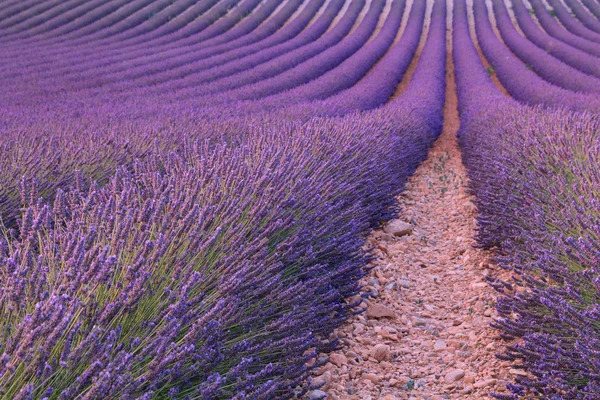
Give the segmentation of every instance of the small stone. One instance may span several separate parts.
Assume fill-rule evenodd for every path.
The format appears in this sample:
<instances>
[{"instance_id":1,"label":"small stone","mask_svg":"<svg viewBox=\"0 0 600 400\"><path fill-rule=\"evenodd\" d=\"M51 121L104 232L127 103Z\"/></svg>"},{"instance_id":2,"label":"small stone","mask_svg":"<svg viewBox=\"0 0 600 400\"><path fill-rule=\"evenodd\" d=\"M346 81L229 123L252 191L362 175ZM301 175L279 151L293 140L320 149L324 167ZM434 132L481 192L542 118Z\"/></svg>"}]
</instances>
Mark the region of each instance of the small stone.
<instances>
[{"instance_id":1,"label":"small stone","mask_svg":"<svg viewBox=\"0 0 600 400\"><path fill-rule=\"evenodd\" d=\"M474 388L479 389L495 385L497 381L496 379L485 379L487 380L483 380L476 382L473 386Z\"/></svg>"},{"instance_id":2,"label":"small stone","mask_svg":"<svg viewBox=\"0 0 600 400\"><path fill-rule=\"evenodd\" d=\"M398 281L398 282L402 288L406 288L406 289L410 288L410 282L407 280L402 279Z\"/></svg>"},{"instance_id":3,"label":"small stone","mask_svg":"<svg viewBox=\"0 0 600 400\"><path fill-rule=\"evenodd\" d=\"M368 306L367 311L367 317L372 318L393 318L397 315L393 310L381 304L375 303Z\"/></svg>"},{"instance_id":4,"label":"small stone","mask_svg":"<svg viewBox=\"0 0 600 400\"><path fill-rule=\"evenodd\" d=\"M311 400L321 400L327 398L327 394L324 391L320 390L314 390L308 393L308 399Z\"/></svg>"},{"instance_id":5,"label":"small stone","mask_svg":"<svg viewBox=\"0 0 600 400\"><path fill-rule=\"evenodd\" d=\"M356 352L349 350L351 351L347 351L345 354L346 357L352 359L357 358L358 356Z\"/></svg>"},{"instance_id":6,"label":"small stone","mask_svg":"<svg viewBox=\"0 0 600 400\"><path fill-rule=\"evenodd\" d=\"M379 362L389 360L391 357L390 347L389 345L381 344L376 344L371 350L370 355Z\"/></svg>"},{"instance_id":7,"label":"small stone","mask_svg":"<svg viewBox=\"0 0 600 400\"><path fill-rule=\"evenodd\" d=\"M437 340L434 345L434 350L437 351L442 351L447 348L446 342L442 340Z\"/></svg>"},{"instance_id":8,"label":"small stone","mask_svg":"<svg viewBox=\"0 0 600 400\"><path fill-rule=\"evenodd\" d=\"M473 388L472 386L466 386L462 391L463 394L468 394L472 393L474 389Z\"/></svg>"},{"instance_id":9,"label":"small stone","mask_svg":"<svg viewBox=\"0 0 600 400\"><path fill-rule=\"evenodd\" d=\"M407 223L400 220L393 220L387 224L384 228L384 232L394 235L399 237L411 234L413 230L413 226Z\"/></svg>"},{"instance_id":10,"label":"small stone","mask_svg":"<svg viewBox=\"0 0 600 400\"><path fill-rule=\"evenodd\" d=\"M327 390L328 388L328 384L330 383L332 376L331 372L327 371L326 372L314 379L313 380L313 384L322 389Z\"/></svg>"},{"instance_id":11,"label":"small stone","mask_svg":"<svg viewBox=\"0 0 600 400\"><path fill-rule=\"evenodd\" d=\"M465 376L465 371L461 369L456 369L446 374L445 379L446 383L453 383L458 381L461 379Z\"/></svg>"},{"instance_id":12,"label":"small stone","mask_svg":"<svg viewBox=\"0 0 600 400\"><path fill-rule=\"evenodd\" d=\"M489 285L485 282L478 282L471 284L471 287L474 288L484 288L488 286Z\"/></svg>"},{"instance_id":13,"label":"small stone","mask_svg":"<svg viewBox=\"0 0 600 400\"><path fill-rule=\"evenodd\" d=\"M330 355L330 362L334 364L338 367L340 367L343 365L347 365L347 359L344 355L336 353L334 353Z\"/></svg>"},{"instance_id":14,"label":"small stone","mask_svg":"<svg viewBox=\"0 0 600 400\"><path fill-rule=\"evenodd\" d=\"M514 375L522 376L526 377L527 376L527 372L521 369L510 369L509 372L510 373Z\"/></svg>"},{"instance_id":15,"label":"small stone","mask_svg":"<svg viewBox=\"0 0 600 400\"><path fill-rule=\"evenodd\" d=\"M366 373L368 374L363 374L363 378L364 378L370 381L374 384L377 385L379 382L379 378L377 374L371 373Z\"/></svg>"},{"instance_id":16,"label":"small stone","mask_svg":"<svg viewBox=\"0 0 600 400\"><path fill-rule=\"evenodd\" d=\"M483 316L490 317L491 317L492 313L492 310L490 309L486 309L483 314L485 315Z\"/></svg>"},{"instance_id":17,"label":"small stone","mask_svg":"<svg viewBox=\"0 0 600 400\"><path fill-rule=\"evenodd\" d=\"M486 350L492 351L496 350L497 346L496 343L492 342L490 343L486 346Z\"/></svg>"}]
</instances>

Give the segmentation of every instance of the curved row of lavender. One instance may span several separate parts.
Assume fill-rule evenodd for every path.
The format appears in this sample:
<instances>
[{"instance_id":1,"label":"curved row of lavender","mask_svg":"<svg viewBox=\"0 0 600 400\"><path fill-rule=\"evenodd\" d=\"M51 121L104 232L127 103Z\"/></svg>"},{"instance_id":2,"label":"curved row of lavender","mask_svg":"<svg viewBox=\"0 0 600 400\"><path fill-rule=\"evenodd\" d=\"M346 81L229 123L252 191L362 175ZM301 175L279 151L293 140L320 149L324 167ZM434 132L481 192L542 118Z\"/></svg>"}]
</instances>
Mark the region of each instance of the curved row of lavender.
<instances>
[{"instance_id":1,"label":"curved row of lavender","mask_svg":"<svg viewBox=\"0 0 600 400\"><path fill-rule=\"evenodd\" d=\"M578 36L566 29L557 21L553 18L551 14L546 8L541 0L531 0L528 2L532 5L536 18L545 31L550 35L574 47L587 52L597 57L600 57L600 44L596 42ZM520 0L512 0L514 2Z\"/></svg>"},{"instance_id":2,"label":"curved row of lavender","mask_svg":"<svg viewBox=\"0 0 600 400\"><path fill-rule=\"evenodd\" d=\"M569 7L571 11L582 24L587 28L597 33L600 33L600 21L593 16L579 1L573 0L565 0L565 4Z\"/></svg>"},{"instance_id":3,"label":"curved row of lavender","mask_svg":"<svg viewBox=\"0 0 600 400\"><path fill-rule=\"evenodd\" d=\"M507 48L505 44L495 35L489 19L487 5L483 2L474 2L473 8L477 38L483 53L493 68L499 79L511 96L520 101L530 105L541 104L550 107L567 107L575 111L581 111L586 110L600 113L600 97L594 94L574 92L552 84L544 80L533 71L533 67L529 68ZM553 77L553 81L569 86L569 76L562 73Z\"/></svg>"},{"instance_id":4,"label":"curved row of lavender","mask_svg":"<svg viewBox=\"0 0 600 400\"><path fill-rule=\"evenodd\" d=\"M314 101L307 103L302 103L294 107L292 112L296 114L336 116L341 116L354 111L360 111L376 108L386 103L396 90L398 85L402 80L419 44L422 35L426 6L426 2L417 2L411 9L405 29L400 39L372 69L372 70L353 86L321 101Z\"/></svg>"},{"instance_id":5,"label":"curved row of lavender","mask_svg":"<svg viewBox=\"0 0 600 400\"><path fill-rule=\"evenodd\" d=\"M170 79L166 83L179 83L187 91L193 91L193 95L209 94L237 88L275 76L306 61L339 43L350 31L365 4L365 0L353 0L340 20L331 29L327 30L333 21L342 2L338 1L332 2L318 20L297 36L277 46L265 48L258 52L222 65L211 68L206 75L198 71L182 80ZM68 94L73 95L92 97L105 94L106 90L90 93L85 89L80 90L71 80L65 80L63 76L59 74L54 85L53 78L47 79L43 76L39 78L42 83L48 82L51 90L58 90L62 87L69 87ZM146 87L124 80L125 84L126 96L136 98L145 98ZM94 86L96 82L102 82L106 74L102 72L91 78L86 75L81 80L88 86ZM35 97L39 97L37 93L25 92L29 104ZM166 87L171 97L175 97L173 91L176 87ZM376 18L375 12L371 12L370 18L371 22ZM110 97L114 97L115 90L110 90ZM40 101L46 101L43 92ZM199 85L204 82L208 84Z\"/></svg>"},{"instance_id":6,"label":"curved row of lavender","mask_svg":"<svg viewBox=\"0 0 600 400\"><path fill-rule=\"evenodd\" d=\"M525 63L528 67L545 80L555 85L577 92L583 92L600 93L600 79L588 75L562 62L544 50L538 47L520 34L516 29L513 24L506 8L502 0L495 0L493 3L493 10L497 27L503 40L507 47Z\"/></svg>"},{"instance_id":7,"label":"curved row of lavender","mask_svg":"<svg viewBox=\"0 0 600 400\"><path fill-rule=\"evenodd\" d=\"M330 334L354 312L359 279L365 274L370 257L364 248L365 236L373 228L396 215L395 198L441 131L446 77L446 1L435 1L424 50L404 92L390 100L419 43L426 11L424 2L416 2L410 11L412 19L395 46L405 1L395 0L384 17L384 0L351 2L310 0L304 4L293 0L276 9L255 29L240 36L236 46L222 47L238 23L212 36L228 19L223 15L196 32L203 15L229 1L212 2L199 16L170 31L167 23L141 21L144 8L164 16L195 7L190 1L133 0L112 8L98 1L30 2L28 7L0 4L13 14L0 22L9 46L0 49L5 60L22 45L24 54L38 53L21 69L25 56L2 67L12 78L3 77L12 93L2 92L0 106L0 266L0 399L272 399L300 397L311 388L310 373L323 362L317 356L340 345ZM271 112L246 113L238 107L252 108L253 101L220 102L227 93L212 95L217 107L209 107L211 94L183 96L203 87L191 78L177 91L140 79L126 74L108 91L80 86L77 66L70 75L53 77L69 69L69 60L54 60L73 43L74 57L92 53L94 42L116 59L129 60L131 54L153 54L143 47L163 41L154 31L179 35L182 41L169 47L174 55L188 49L199 58L192 75L205 76L207 85L218 81L201 72L219 69L246 59L261 67L259 74L239 74L247 80L234 87L256 94L255 104L270 93L282 93L282 104L323 105L331 95L352 96L365 85L383 89L363 92L361 106L313 117L295 106L280 107ZM280 18L276 30L261 30L274 17ZM73 19L63 18L64 4L70 4ZM86 65L104 65L100 56L90 58ZM336 83L325 90L309 82L329 82ZM153 73L154 62L135 67ZM238 7L257 5L254 1L241 0ZM195 47L195 33L206 39ZM169 63L163 65L167 73L177 68ZM260 94L243 88L260 87ZM256 30L270 34L252 36Z\"/></svg>"},{"instance_id":8,"label":"curved row of lavender","mask_svg":"<svg viewBox=\"0 0 600 400\"><path fill-rule=\"evenodd\" d=\"M269 14L278 3L272 1L260 7L256 12L238 22L248 11L248 7L241 6L257 6L257 2L253 0L252 4L243 3L230 14L220 19L227 11L229 3L221 2L194 22L195 28L192 32L194 38L201 37L196 47L211 47L210 44L227 43L222 47L226 49L234 49L243 44L252 43L258 39L266 37L289 17L289 5L272 18L276 22L274 28L267 23L262 25L260 29L252 30L267 18ZM117 52L116 57L111 57L100 49L95 48L92 55L83 54L75 52L68 46L64 54L50 54L51 59L58 63L62 62L67 65L63 68L53 67L62 78L69 78L71 85L81 80L82 74L86 79L95 74L109 75L112 69L119 67L126 70L131 75L133 67L137 65L131 61L133 50L122 49L118 46L113 51ZM172 45L174 49L169 52L160 52L163 62L170 61L175 56L188 53L187 57L193 59L198 51L193 52L195 48L176 44L178 38L174 37ZM42 76L48 75L45 65L49 56L44 52L45 56L40 65L34 65L20 72L30 74L37 69ZM141 42L143 49L152 49L156 52L158 47L155 41ZM70 57L77 57L85 60L75 65ZM186 29L187 25L175 31L172 36ZM94 79L85 84L97 84ZM33 57L25 53L28 59ZM217 54L219 49L213 49Z\"/></svg>"},{"instance_id":9,"label":"curved row of lavender","mask_svg":"<svg viewBox=\"0 0 600 400\"><path fill-rule=\"evenodd\" d=\"M542 50L571 66L589 75L600 78L600 58L568 45L568 44L554 38L547 34L540 28L536 25L528 11L521 0L513 0L512 3L515 16L519 26L527 38ZM494 5L494 8L504 6L499 4L498 6Z\"/></svg>"},{"instance_id":10,"label":"curved row of lavender","mask_svg":"<svg viewBox=\"0 0 600 400\"><path fill-rule=\"evenodd\" d=\"M547 0L552 8L554 13L564 27L573 33L588 40L598 43L600 40L600 33L596 32L583 24L580 20L571 15L570 11L558 0Z\"/></svg>"},{"instance_id":11,"label":"curved row of lavender","mask_svg":"<svg viewBox=\"0 0 600 400\"><path fill-rule=\"evenodd\" d=\"M525 376L518 375L514 384L508 385L511 394L494 394L495 398L507 400L529 398L590 400L599 397L600 379L597 372L600 364L600 315L598 311L600 295L598 261L599 238L597 205L599 201L597 189L600 179L598 172L600 120L598 114L572 112L566 109L531 108L501 94L483 67L469 34L465 0L455 0L453 25L453 58L455 63L461 125L459 140L479 214L477 239L481 246L494 249L501 266L512 271L512 280L508 282L489 280L502 294L497 306L500 317L495 323L509 344L505 352L497 356L513 362L513 368L525 369Z\"/></svg>"},{"instance_id":12,"label":"curved row of lavender","mask_svg":"<svg viewBox=\"0 0 600 400\"><path fill-rule=\"evenodd\" d=\"M587 7L588 10L600 20L600 4L593 0L582 0L583 4Z\"/></svg>"}]
</instances>

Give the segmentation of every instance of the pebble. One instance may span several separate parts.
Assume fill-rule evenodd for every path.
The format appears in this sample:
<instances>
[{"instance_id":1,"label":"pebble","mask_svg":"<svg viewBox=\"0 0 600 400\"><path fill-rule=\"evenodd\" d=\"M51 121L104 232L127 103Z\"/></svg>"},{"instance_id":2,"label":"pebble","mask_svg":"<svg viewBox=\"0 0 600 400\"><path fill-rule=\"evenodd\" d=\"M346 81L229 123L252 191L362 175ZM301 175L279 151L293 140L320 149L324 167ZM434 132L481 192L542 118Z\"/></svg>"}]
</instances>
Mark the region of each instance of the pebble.
<instances>
[{"instance_id":1,"label":"pebble","mask_svg":"<svg viewBox=\"0 0 600 400\"><path fill-rule=\"evenodd\" d=\"M485 380L477 381L477 382L473 384L473 387L477 389L486 388L486 387L495 385L497 381L496 379L487 379Z\"/></svg>"},{"instance_id":2,"label":"pebble","mask_svg":"<svg viewBox=\"0 0 600 400\"><path fill-rule=\"evenodd\" d=\"M395 318L396 314L392 309L379 303L375 303L368 306L367 311L367 317L372 318Z\"/></svg>"},{"instance_id":3,"label":"pebble","mask_svg":"<svg viewBox=\"0 0 600 400\"><path fill-rule=\"evenodd\" d=\"M509 372L510 373L514 375L522 376L526 377L528 375L526 371L521 369L510 369Z\"/></svg>"},{"instance_id":4,"label":"pebble","mask_svg":"<svg viewBox=\"0 0 600 400\"><path fill-rule=\"evenodd\" d=\"M390 359L391 357L390 347L389 345L381 344L376 344L371 350L370 355L376 360L382 362L380 361L385 361Z\"/></svg>"},{"instance_id":5,"label":"pebble","mask_svg":"<svg viewBox=\"0 0 600 400\"><path fill-rule=\"evenodd\" d=\"M311 400L319 400L327 398L327 393L321 390L313 390L308 393L308 399Z\"/></svg>"},{"instance_id":6,"label":"pebble","mask_svg":"<svg viewBox=\"0 0 600 400\"><path fill-rule=\"evenodd\" d=\"M331 381L332 375L330 371L326 371L326 372L319 376L314 379L313 380L314 385L321 388L321 389L326 390L328 389L328 385Z\"/></svg>"},{"instance_id":7,"label":"pebble","mask_svg":"<svg viewBox=\"0 0 600 400\"><path fill-rule=\"evenodd\" d=\"M384 228L384 232L399 237L409 235L413 232L413 227L412 225L400 220L394 220L387 224Z\"/></svg>"},{"instance_id":8,"label":"pebble","mask_svg":"<svg viewBox=\"0 0 600 400\"><path fill-rule=\"evenodd\" d=\"M338 353L334 353L330 355L330 362L336 365L336 366L340 367L343 365L347 365L348 361L346 357L346 356L343 355Z\"/></svg>"},{"instance_id":9,"label":"pebble","mask_svg":"<svg viewBox=\"0 0 600 400\"><path fill-rule=\"evenodd\" d=\"M434 350L437 351L441 351L446 349L447 347L446 342L442 340L437 340L434 345Z\"/></svg>"},{"instance_id":10,"label":"pebble","mask_svg":"<svg viewBox=\"0 0 600 400\"><path fill-rule=\"evenodd\" d=\"M455 369L445 375L445 381L448 383L453 383L458 381L464 377L465 375L465 371L461 369Z\"/></svg>"},{"instance_id":11,"label":"pebble","mask_svg":"<svg viewBox=\"0 0 600 400\"><path fill-rule=\"evenodd\" d=\"M377 385L379 382L380 381L378 375L377 375L373 373L367 373L363 375L363 379L364 378L370 381L374 384Z\"/></svg>"}]
</instances>

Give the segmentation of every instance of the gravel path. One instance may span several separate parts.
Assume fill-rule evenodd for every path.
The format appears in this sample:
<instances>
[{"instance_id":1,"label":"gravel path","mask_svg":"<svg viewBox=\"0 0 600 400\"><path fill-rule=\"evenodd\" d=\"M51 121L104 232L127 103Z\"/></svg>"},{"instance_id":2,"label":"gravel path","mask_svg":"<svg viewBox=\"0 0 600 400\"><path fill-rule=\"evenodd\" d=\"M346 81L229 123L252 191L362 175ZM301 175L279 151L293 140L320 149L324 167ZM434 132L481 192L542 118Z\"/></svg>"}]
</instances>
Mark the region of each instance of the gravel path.
<instances>
[{"instance_id":1,"label":"gravel path","mask_svg":"<svg viewBox=\"0 0 600 400\"><path fill-rule=\"evenodd\" d=\"M364 281L364 290L373 295L362 304L367 311L354 317L336 332L344 343L344 349L329 355L330 361L316 373L316 381L326 384L321 388L332 399L390 400L395 399L474 399L491 398L490 391L506 392L505 383L515 371L494 356L502 345L497 332L488 326L495 315L495 292L485 283L484 276L488 274L505 276L505 272L489 261L490 253L472 247L476 211L466 190L466 173L455 138L459 125L453 70L449 60L447 96L444 130L425 161L410 180L407 189L398 200L403 211L399 220L408 223L410 227L396 226L397 234L404 228L412 229L410 234L396 236L384 231L376 231L369 240L375 247L375 267Z\"/></svg>"}]
</instances>

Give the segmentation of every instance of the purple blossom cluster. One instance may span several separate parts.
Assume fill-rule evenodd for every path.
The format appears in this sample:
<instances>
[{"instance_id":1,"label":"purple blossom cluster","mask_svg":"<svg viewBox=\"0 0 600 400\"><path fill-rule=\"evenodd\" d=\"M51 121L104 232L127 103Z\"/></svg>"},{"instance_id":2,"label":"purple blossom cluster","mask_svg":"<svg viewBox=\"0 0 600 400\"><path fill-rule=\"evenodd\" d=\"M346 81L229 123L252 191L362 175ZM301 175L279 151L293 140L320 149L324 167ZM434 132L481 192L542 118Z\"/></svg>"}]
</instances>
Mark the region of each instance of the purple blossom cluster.
<instances>
[{"instance_id":1,"label":"purple blossom cluster","mask_svg":"<svg viewBox=\"0 0 600 400\"><path fill-rule=\"evenodd\" d=\"M497 306L500 318L494 323L508 342L506 351L497 357L513 362L513 368L525 369L527 373L508 386L511 394L493 394L498 399L534 398L555 399L597 399L600 392L600 340L600 304L599 238L597 209L599 200L597 189L600 183L598 175L600 119L597 113L578 113L565 108L553 109L526 106L502 94L491 80L480 61L469 33L465 0L454 1L453 36L453 58L455 63L461 125L459 140L479 213L477 240L481 246L495 250L498 263L512 273L511 281L489 279L492 286L502 293ZM477 38L481 44L481 35L490 31L479 29Z\"/></svg>"},{"instance_id":2,"label":"purple blossom cluster","mask_svg":"<svg viewBox=\"0 0 600 400\"><path fill-rule=\"evenodd\" d=\"M280 399L299 397L312 388L311 372L323 363L317 356L341 345L331 333L356 311L349 299L356 296L371 257L363 245L369 231L397 214L395 198L441 131L446 77L446 1L435 0L424 49L404 93L392 97L414 54L423 30L426 2L414 2L404 34L398 38L406 1L362 0L257 1L251 0L191 1L187 0L79 1L27 1L0 3L0 34L7 45L0 49L3 90L0 94L0 231L0 397L9 399ZM327 101L349 105L362 89L359 105L327 109Z\"/></svg>"}]
</instances>

